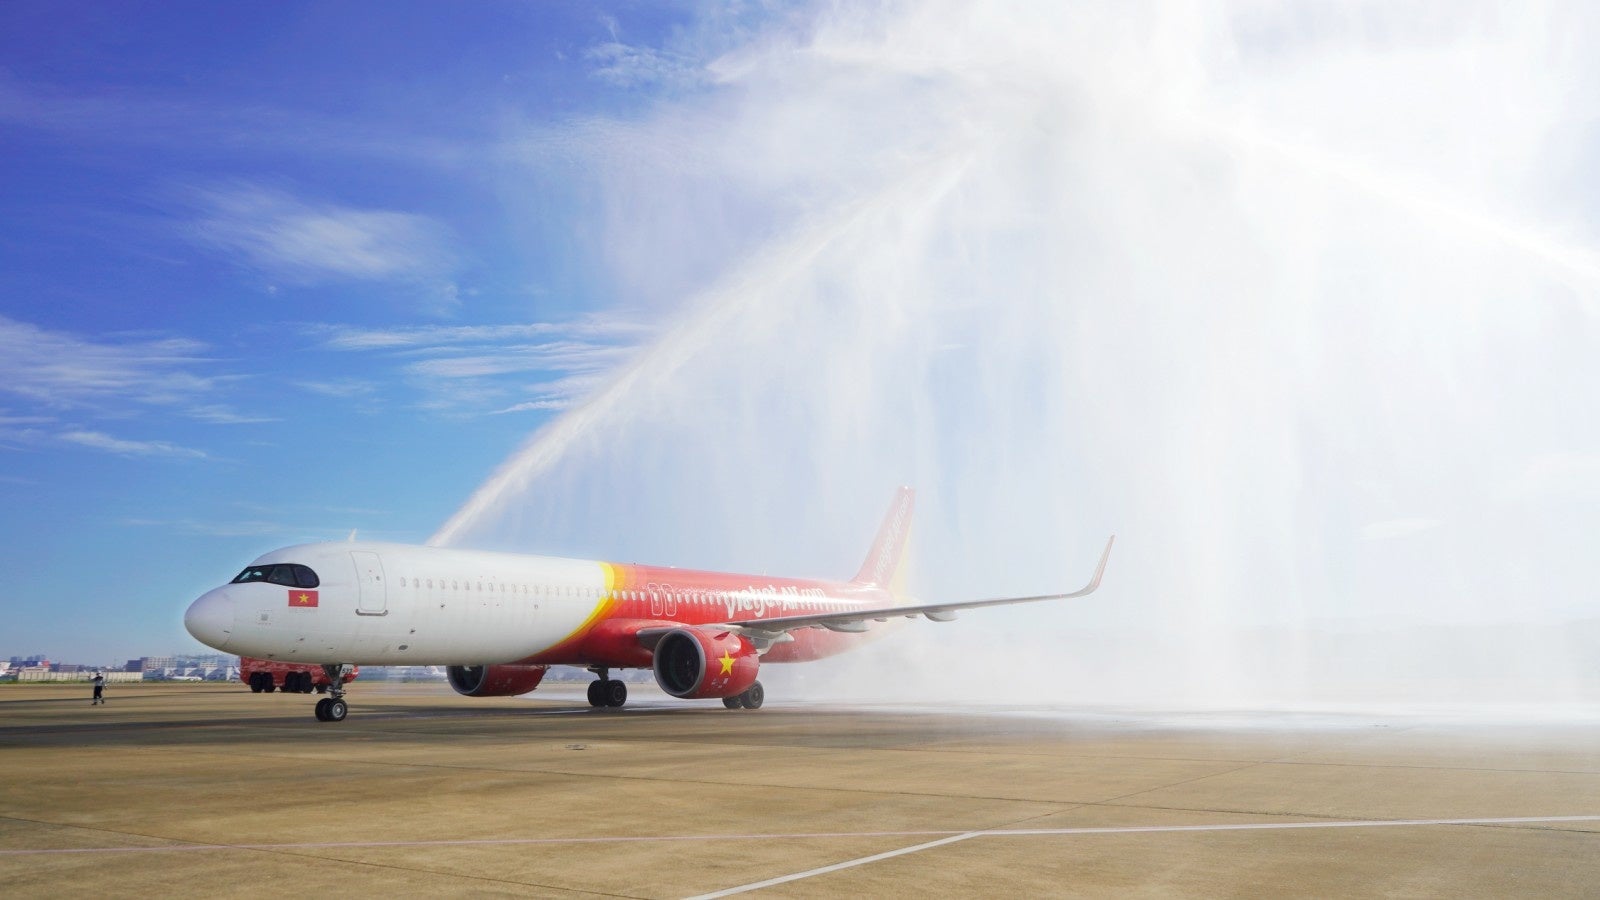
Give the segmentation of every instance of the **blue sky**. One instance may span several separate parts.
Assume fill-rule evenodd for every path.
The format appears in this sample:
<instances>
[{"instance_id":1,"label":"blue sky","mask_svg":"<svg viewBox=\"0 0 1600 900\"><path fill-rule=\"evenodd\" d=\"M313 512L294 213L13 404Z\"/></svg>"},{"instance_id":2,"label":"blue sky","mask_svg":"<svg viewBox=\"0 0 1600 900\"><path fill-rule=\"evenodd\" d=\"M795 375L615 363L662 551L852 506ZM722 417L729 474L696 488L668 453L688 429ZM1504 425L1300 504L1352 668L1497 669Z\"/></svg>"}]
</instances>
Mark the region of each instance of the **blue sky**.
<instances>
[{"instance_id":1,"label":"blue sky","mask_svg":"<svg viewBox=\"0 0 1600 900\"><path fill-rule=\"evenodd\" d=\"M347 534L420 543L531 430L572 402L651 333L651 315L620 303L586 225L582 151L547 147L538 166L526 163L528 134L567 129L595 116L620 121L665 96L697 90L687 52L697 21L685 5L652 3L0 4L0 509L0 553L7 571L0 652L97 662L198 647L180 628L183 605L267 548Z\"/></svg>"}]
</instances>

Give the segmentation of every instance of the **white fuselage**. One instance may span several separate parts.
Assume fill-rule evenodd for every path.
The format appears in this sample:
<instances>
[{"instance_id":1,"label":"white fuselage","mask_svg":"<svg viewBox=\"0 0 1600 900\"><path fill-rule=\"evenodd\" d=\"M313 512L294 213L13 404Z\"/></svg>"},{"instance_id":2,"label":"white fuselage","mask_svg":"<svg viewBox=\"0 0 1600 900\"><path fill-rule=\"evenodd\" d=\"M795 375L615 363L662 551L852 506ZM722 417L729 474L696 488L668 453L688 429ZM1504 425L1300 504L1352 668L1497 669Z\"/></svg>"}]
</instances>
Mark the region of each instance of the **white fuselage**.
<instances>
[{"instance_id":1,"label":"white fuselage","mask_svg":"<svg viewBox=\"0 0 1600 900\"><path fill-rule=\"evenodd\" d=\"M597 614L608 587L608 565L601 562L361 542L293 546L261 556L253 565L293 563L314 569L319 583L313 590L263 581L227 584L198 597L185 616L186 626L198 639L219 650L266 659L367 664L471 665L524 659L576 633Z\"/></svg>"}]
</instances>

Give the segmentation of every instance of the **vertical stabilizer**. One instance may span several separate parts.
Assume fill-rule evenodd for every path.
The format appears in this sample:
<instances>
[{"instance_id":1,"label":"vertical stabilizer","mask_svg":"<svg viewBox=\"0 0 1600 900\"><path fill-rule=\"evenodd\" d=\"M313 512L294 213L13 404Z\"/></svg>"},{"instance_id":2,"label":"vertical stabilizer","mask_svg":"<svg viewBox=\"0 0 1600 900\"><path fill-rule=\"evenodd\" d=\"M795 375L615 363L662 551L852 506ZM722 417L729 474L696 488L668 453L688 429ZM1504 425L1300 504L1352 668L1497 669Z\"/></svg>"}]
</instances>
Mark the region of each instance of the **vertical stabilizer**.
<instances>
[{"instance_id":1,"label":"vertical stabilizer","mask_svg":"<svg viewBox=\"0 0 1600 900\"><path fill-rule=\"evenodd\" d=\"M878 532L870 551L860 570L852 580L855 583L886 587L890 587L901 564L911 524L915 493L911 487L902 487L898 491Z\"/></svg>"}]
</instances>

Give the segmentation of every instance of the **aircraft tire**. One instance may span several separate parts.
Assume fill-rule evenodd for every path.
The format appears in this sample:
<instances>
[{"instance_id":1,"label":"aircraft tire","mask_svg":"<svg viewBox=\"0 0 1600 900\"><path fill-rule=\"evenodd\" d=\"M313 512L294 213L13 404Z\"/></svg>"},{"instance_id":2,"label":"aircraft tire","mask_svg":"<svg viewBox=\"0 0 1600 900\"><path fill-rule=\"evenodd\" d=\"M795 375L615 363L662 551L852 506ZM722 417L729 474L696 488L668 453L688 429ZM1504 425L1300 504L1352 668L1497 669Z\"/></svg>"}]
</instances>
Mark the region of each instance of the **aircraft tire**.
<instances>
[{"instance_id":1,"label":"aircraft tire","mask_svg":"<svg viewBox=\"0 0 1600 900\"><path fill-rule=\"evenodd\" d=\"M597 680L589 684L587 692L587 698L590 705L597 708L606 705L602 693L602 686L605 682Z\"/></svg>"},{"instance_id":2,"label":"aircraft tire","mask_svg":"<svg viewBox=\"0 0 1600 900\"><path fill-rule=\"evenodd\" d=\"M604 681L603 698L606 706L614 708L622 707L626 703L627 695L627 688L625 683L619 680Z\"/></svg>"},{"instance_id":3,"label":"aircraft tire","mask_svg":"<svg viewBox=\"0 0 1600 900\"><path fill-rule=\"evenodd\" d=\"M340 722L345 719L348 711L348 705L343 699L328 698L326 701L328 705L326 709L327 721L336 722Z\"/></svg>"},{"instance_id":4,"label":"aircraft tire","mask_svg":"<svg viewBox=\"0 0 1600 900\"><path fill-rule=\"evenodd\" d=\"M324 722L329 721L327 714L327 706L330 701L327 697L317 702L314 709L316 720Z\"/></svg>"},{"instance_id":5,"label":"aircraft tire","mask_svg":"<svg viewBox=\"0 0 1600 900\"><path fill-rule=\"evenodd\" d=\"M741 695L721 698L723 705L728 709L737 709L742 707L742 702Z\"/></svg>"},{"instance_id":6,"label":"aircraft tire","mask_svg":"<svg viewBox=\"0 0 1600 900\"><path fill-rule=\"evenodd\" d=\"M753 710L762 707L764 700L764 689L759 681L755 681L740 697L741 704L744 708Z\"/></svg>"}]
</instances>

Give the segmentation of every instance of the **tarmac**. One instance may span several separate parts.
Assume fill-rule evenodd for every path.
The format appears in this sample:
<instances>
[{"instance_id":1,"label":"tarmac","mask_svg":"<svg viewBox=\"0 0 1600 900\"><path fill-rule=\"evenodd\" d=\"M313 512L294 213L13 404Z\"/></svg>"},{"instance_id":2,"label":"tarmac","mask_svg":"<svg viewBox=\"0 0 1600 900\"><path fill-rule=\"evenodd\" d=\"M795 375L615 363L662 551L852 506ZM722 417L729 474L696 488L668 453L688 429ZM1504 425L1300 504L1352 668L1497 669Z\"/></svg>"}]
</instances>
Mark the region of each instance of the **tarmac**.
<instances>
[{"instance_id":1,"label":"tarmac","mask_svg":"<svg viewBox=\"0 0 1600 900\"><path fill-rule=\"evenodd\" d=\"M955 710L770 703L759 712L667 700L639 685L623 710L592 710L573 686L512 698L467 699L439 684L355 683L345 723L315 722L309 695L252 695L242 684L117 685L93 708L87 685L0 686L0 880L10 895L255 896L270 894L593 897L790 896L1189 896L1600 897L1600 716L1495 723L1443 716L1138 714L1113 711Z\"/></svg>"}]
</instances>

